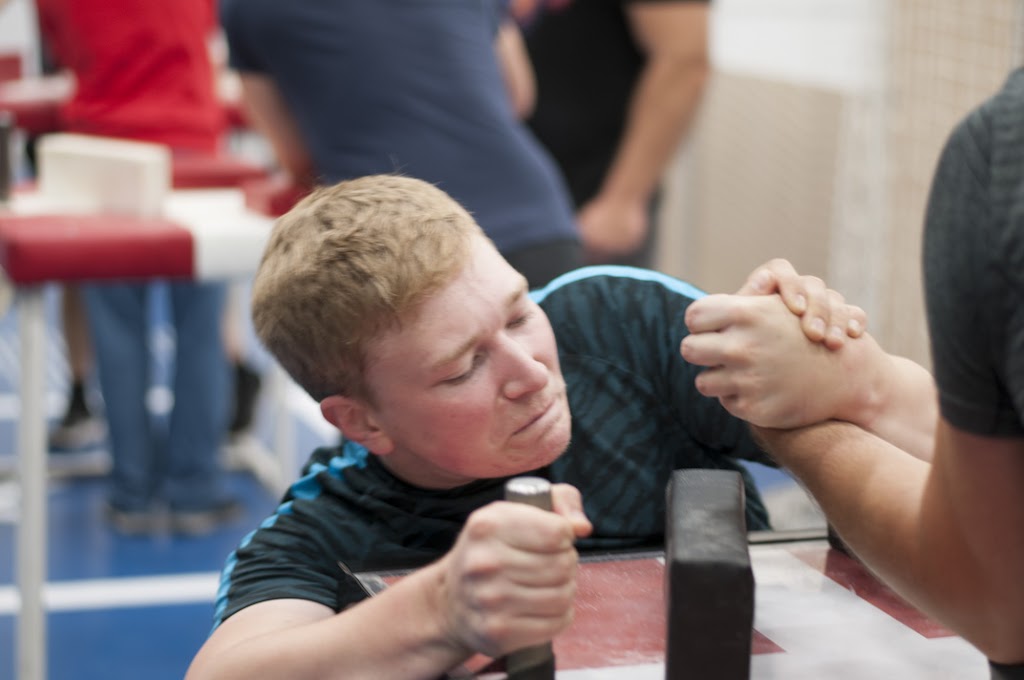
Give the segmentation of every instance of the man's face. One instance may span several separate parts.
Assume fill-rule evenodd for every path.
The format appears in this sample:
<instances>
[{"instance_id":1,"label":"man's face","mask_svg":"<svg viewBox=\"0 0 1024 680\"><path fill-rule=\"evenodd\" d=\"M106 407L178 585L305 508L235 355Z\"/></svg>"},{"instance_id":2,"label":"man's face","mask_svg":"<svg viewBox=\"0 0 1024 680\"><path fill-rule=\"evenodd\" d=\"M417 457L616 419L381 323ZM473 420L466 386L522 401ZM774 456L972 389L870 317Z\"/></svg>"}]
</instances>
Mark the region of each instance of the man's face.
<instances>
[{"instance_id":1,"label":"man's face","mask_svg":"<svg viewBox=\"0 0 1024 680\"><path fill-rule=\"evenodd\" d=\"M371 447L397 476L413 484L429 488L449 488L478 479L512 475L539 468L555 460L567 448L571 427L565 384L560 370L553 331L544 312L528 297L525 279L509 265L485 239L474 237L468 264L452 282L424 303L416 317L372 343L365 377L376 402L367 412L382 433L384 444Z\"/></svg>"}]
</instances>

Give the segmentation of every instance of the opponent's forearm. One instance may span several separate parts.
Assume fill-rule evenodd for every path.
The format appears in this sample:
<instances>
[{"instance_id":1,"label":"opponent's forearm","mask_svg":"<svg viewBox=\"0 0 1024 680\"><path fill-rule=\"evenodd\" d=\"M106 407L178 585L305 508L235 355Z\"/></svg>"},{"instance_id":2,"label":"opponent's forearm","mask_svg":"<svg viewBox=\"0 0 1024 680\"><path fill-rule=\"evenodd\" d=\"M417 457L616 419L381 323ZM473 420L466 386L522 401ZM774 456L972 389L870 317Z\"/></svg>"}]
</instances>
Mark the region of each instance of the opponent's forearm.
<instances>
[{"instance_id":1,"label":"opponent's forearm","mask_svg":"<svg viewBox=\"0 0 1024 680\"><path fill-rule=\"evenodd\" d=\"M972 554L969 537L963 524L957 521L950 494L936 468L849 423L829 422L797 430L754 430L771 454L800 480L819 503L834 528L865 565L917 608L953 628L988 654L1001 654L1004 661L1017 661L1014 648L1003 640L1008 623L1021 618L1013 613L1014 607L1006 605L1008 590L1005 584L995 587L990 570Z\"/></svg>"},{"instance_id":2,"label":"opponent's forearm","mask_svg":"<svg viewBox=\"0 0 1024 680\"><path fill-rule=\"evenodd\" d=\"M853 386L843 407L834 417L859 425L899 448L925 461L931 460L935 444L934 435L938 417L937 394L932 376L924 368L912 361L885 353L870 335L866 334L857 340L850 341L839 351L846 353L842 358L844 374Z\"/></svg>"},{"instance_id":3,"label":"opponent's forearm","mask_svg":"<svg viewBox=\"0 0 1024 680\"><path fill-rule=\"evenodd\" d=\"M895 446L926 462L932 460L935 444L935 430L938 418L937 391L931 374L921 366L910 360L902 357L892 357L893 371L887 384L888 390L874 419L866 424L867 428Z\"/></svg>"},{"instance_id":4,"label":"opponent's forearm","mask_svg":"<svg viewBox=\"0 0 1024 680\"><path fill-rule=\"evenodd\" d=\"M917 514L929 469L928 465L854 425L835 420L792 430L753 428L755 435L772 457L796 476L821 506L830 521L859 556L884 577L891 576L894 566L902 570L915 560Z\"/></svg>"}]
</instances>

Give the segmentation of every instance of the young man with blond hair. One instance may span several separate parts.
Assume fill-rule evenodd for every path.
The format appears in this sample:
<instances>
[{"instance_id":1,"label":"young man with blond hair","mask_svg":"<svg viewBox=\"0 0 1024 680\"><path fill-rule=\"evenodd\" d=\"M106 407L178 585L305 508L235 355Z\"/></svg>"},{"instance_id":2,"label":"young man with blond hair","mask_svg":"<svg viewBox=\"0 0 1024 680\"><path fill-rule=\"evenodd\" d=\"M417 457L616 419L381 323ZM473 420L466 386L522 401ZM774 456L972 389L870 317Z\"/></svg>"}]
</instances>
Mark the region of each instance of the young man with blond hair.
<instances>
[{"instance_id":1,"label":"young man with blond hair","mask_svg":"<svg viewBox=\"0 0 1024 680\"><path fill-rule=\"evenodd\" d=\"M254 282L253 313L258 335L293 377L321 404L322 414L345 435L341 446L317 450L275 514L243 541L224 567L214 631L194 661L188 677L434 678L479 652L493 657L550 640L571 623L578 552L660 546L664 539L665 487L673 469L691 467L743 470L739 458L766 461L744 424L694 387L699 368L679 356L686 308L702 293L687 284L652 271L603 266L568 273L537 292L502 258L468 213L440 190L417 179L374 175L314 192L277 223ZM763 323L786 329L788 340L772 346L779 354L821 349L800 331L816 317L858 336L865 319L814 280L783 272L779 276L788 304L804 314L802 324L777 296L764 308ZM525 473L553 481L553 512L501 501L505 480ZM377 596L368 599L353 571L416 568ZM866 380L847 383L843 408L855 418L854 401L877 406L876 386ZM766 528L769 520L755 488L747 483L748 528ZM810 330L807 334L834 347L861 343Z\"/></svg>"}]
</instances>

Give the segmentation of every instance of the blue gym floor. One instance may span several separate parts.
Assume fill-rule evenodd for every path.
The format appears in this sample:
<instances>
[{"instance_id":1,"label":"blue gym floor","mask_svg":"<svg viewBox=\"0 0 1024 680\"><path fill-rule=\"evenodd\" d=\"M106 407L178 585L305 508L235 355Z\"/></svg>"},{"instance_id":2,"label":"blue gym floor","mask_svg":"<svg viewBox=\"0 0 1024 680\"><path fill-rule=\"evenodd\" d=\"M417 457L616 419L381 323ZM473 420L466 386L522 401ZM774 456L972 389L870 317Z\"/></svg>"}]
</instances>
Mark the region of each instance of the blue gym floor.
<instances>
[{"instance_id":1,"label":"blue gym floor","mask_svg":"<svg viewBox=\"0 0 1024 680\"><path fill-rule=\"evenodd\" d=\"M246 517L206 537L183 539L168 534L149 537L123 537L110 530L103 518L104 479L94 478L52 484L49 496L50 527L48 580L51 585L51 611L47 621L49 678L58 679L182 678L189 660L209 633L217 575L225 557L243 535L273 508L274 499L247 474L233 474L232 487L246 501ZM13 527L9 524L0 527L0 679L14 678L14 619L11 598L14 575Z\"/></svg>"},{"instance_id":2,"label":"blue gym floor","mask_svg":"<svg viewBox=\"0 0 1024 680\"><path fill-rule=\"evenodd\" d=\"M74 478L55 477L49 482L48 669L51 680L177 680L182 678L189 662L209 632L218 574L225 558L243 536L272 511L278 499L247 473L235 472L230 479L234 490L247 506L245 516L206 538L180 538L169 534L146 537L124 537L112 531L104 519L105 479L101 476ZM18 361L16 321L12 310L0 316L0 680L14 680L15 669L16 592L14 588L14 516L17 511L16 488L9 474L14 462ZM57 294L48 295L48 406L54 418L62 412L67 379L61 336L54 332ZM295 417L295 438L300 460L329 434L308 424L309 418ZM777 491L788 497L794 486L785 474L757 466L754 473L770 501ZM160 302L154 318L157 375L166 369L166 350L173 342L160 335Z\"/></svg>"},{"instance_id":3,"label":"blue gym floor","mask_svg":"<svg viewBox=\"0 0 1024 680\"><path fill-rule=\"evenodd\" d=\"M54 680L138 680L179 680L210 629L218 575L225 558L243 536L271 512L279 499L246 472L233 472L230 479L232 490L245 502L245 516L206 537L184 538L166 534L144 537L125 537L111 530L103 516L107 482L103 476L51 477L48 489L48 677ZM9 310L0 317L0 680L14 680L17 597L14 587L17 490L11 475L15 466L18 362L18 344L15 311ZM51 417L61 414L68 381L61 336L55 332L58 293L47 290L48 335L47 404ZM154 364L157 376L166 375L172 338L161 326L164 302L158 295L154 316ZM295 438L302 456L323 441L323 432L303 427L301 418L295 420Z\"/></svg>"}]
</instances>

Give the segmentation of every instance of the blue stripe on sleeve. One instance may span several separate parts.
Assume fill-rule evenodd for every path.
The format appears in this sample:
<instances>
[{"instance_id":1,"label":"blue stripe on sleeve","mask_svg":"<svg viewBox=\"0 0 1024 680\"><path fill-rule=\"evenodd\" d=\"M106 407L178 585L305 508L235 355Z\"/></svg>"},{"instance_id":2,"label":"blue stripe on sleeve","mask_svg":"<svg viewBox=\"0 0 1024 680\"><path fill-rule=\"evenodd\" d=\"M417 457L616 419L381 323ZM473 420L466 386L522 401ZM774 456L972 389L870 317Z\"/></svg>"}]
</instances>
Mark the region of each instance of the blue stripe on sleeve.
<instances>
[{"instance_id":1,"label":"blue stripe on sleeve","mask_svg":"<svg viewBox=\"0 0 1024 680\"><path fill-rule=\"evenodd\" d=\"M569 284L589 278L603 276L629 278L636 280L657 282L672 291L694 299L698 299L705 296L705 292L688 283L674 277L653 270L617 265L601 265L580 268L564 274L553 280L545 286L530 292L530 296L535 302L540 303L551 293Z\"/></svg>"},{"instance_id":2,"label":"blue stripe on sleeve","mask_svg":"<svg viewBox=\"0 0 1024 680\"><path fill-rule=\"evenodd\" d=\"M333 476L340 477L343 470L349 466L365 467L368 452L364 447L347 440L340 454L331 458L327 465L316 463L311 465L307 474L292 484L289 492L294 499L307 500L315 499L322 491L322 486L318 479L319 474L326 471ZM228 596L231 586L231 576L238 562L237 552L249 545L258 530L271 528L281 516L291 515L294 501L289 500L279 505L274 514L264 519L259 528L246 535L235 550L229 556L222 571L216 598L216 606L214 624L211 633L220 625L228 600Z\"/></svg>"}]
</instances>

